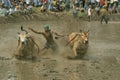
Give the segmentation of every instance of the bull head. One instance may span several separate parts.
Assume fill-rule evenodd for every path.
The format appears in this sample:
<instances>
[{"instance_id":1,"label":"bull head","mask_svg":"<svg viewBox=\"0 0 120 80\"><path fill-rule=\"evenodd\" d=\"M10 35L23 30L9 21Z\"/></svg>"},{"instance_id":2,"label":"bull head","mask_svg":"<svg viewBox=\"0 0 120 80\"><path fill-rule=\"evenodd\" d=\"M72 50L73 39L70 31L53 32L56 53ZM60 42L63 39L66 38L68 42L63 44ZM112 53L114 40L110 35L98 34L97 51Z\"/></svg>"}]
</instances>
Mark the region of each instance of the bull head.
<instances>
[{"instance_id":1,"label":"bull head","mask_svg":"<svg viewBox=\"0 0 120 80\"><path fill-rule=\"evenodd\" d=\"M27 43L28 39L30 36L29 37L28 33L24 28L23 30L23 26L21 26L21 31L25 31L20 33L18 31L18 38L19 36L18 42L18 46L21 45L21 46L25 46Z\"/></svg>"},{"instance_id":2,"label":"bull head","mask_svg":"<svg viewBox=\"0 0 120 80\"><path fill-rule=\"evenodd\" d=\"M87 44L89 41L89 30L87 31L83 31L81 35L83 39L85 44Z\"/></svg>"}]
</instances>

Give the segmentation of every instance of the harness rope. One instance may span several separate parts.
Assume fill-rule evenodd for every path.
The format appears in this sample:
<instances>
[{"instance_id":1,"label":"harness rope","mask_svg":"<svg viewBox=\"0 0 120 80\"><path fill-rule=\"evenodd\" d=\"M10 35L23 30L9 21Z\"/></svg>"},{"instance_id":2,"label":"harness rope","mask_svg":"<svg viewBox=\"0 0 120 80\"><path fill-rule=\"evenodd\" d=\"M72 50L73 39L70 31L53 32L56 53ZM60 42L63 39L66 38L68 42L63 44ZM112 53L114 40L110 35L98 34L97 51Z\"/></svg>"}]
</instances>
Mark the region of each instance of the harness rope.
<instances>
[{"instance_id":1,"label":"harness rope","mask_svg":"<svg viewBox=\"0 0 120 80\"><path fill-rule=\"evenodd\" d=\"M65 46L65 47L70 44L70 42L74 40L79 34L76 34Z\"/></svg>"},{"instance_id":2,"label":"harness rope","mask_svg":"<svg viewBox=\"0 0 120 80\"><path fill-rule=\"evenodd\" d=\"M34 41L32 37L29 38L31 39L34 44L35 42L35 44L38 49L38 54L39 52L39 48L38 44Z\"/></svg>"}]
</instances>

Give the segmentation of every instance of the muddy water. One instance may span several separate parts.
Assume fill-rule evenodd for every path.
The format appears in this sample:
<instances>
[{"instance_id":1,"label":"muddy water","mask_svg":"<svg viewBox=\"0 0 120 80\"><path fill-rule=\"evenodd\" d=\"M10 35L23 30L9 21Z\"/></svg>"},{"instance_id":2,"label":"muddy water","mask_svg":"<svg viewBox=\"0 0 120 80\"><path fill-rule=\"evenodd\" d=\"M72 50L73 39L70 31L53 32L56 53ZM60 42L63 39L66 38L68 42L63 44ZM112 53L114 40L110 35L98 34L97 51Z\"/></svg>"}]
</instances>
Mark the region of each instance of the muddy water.
<instances>
[{"instance_id":1,"label":"muddy water","mask_svg":"<svg viewBox=\"0 0 120 80\"><path fill-rule=\"evenodd\" d=\"M120 78L119 76L120 72L120 40L119 42L120 36L119 38L120 31L119 22L109 22L109 24L101 24L98 22L85 22L69 20L70 21L61 21L57 20L59 21L35 21L16 23L0 24L0 75L0 80L119 80ZM83 59L69 59L68 56L74 57L73 53L69 46L65 47L67 37L58 39L59 40L54 40L58 43L59 47L59 52L54 53L50 50L46 50L45 52L40 52L40 53L37 57L37 59L33 61L31 60L23 60L11 59L11 58L14 52L15 53L17 45L17 41L18 37L17 36L17 32L20 32L20 25L24 25L27 30L27 27L32 27L38 31L42 31L43 30L42 26L46 23L50 25L52 29L54 29L60 33L64 34L68 34L74 31L79 31L79 29L91 30L90 31L90 40L89 44L88 49ZM40 46L41 49L44 45L45 41L43 37L34 33L30 32L35 38L36 41Z\"/></svg>"}]
</instances>

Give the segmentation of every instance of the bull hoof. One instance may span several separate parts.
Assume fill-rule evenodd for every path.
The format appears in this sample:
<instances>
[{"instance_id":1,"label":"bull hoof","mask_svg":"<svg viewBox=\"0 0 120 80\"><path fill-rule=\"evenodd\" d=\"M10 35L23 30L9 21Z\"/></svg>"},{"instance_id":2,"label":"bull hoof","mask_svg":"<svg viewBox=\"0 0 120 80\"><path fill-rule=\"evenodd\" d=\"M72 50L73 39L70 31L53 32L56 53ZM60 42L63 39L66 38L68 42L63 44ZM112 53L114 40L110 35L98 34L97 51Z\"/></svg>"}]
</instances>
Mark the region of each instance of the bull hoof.
<instances>
[{"instance_id":1,"label":"bull hoof","mask_svg":"<svg viewBox=\"0 0 120 80\"><path fill-rule=\"evenodd\" d=\"M15 58L20 59L22 58L18 55L15 55Z\"/></svg>"},{"instance_id":2,"label":"bull hoof","mask_svg":"<svg viewBox=\"0 0 120 80\"><path fill-rule=\"evenodd\" d=\"M76 57L77 57L77 55L73 56Z\"/></svg>"}]
</instances>

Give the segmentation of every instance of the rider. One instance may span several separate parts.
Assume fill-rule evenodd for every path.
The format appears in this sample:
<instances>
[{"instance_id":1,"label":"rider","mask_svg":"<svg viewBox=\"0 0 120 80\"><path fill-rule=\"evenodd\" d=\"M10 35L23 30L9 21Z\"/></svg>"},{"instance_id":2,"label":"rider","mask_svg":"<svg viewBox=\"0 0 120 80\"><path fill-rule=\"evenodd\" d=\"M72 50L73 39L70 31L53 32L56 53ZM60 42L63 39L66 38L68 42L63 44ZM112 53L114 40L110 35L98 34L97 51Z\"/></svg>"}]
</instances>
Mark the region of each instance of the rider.
<instances>
[{"instance_id":1,"label":"rider","mask_svg":"<svg viewBox=\"0 0 120 80\"><path fill-rule=\"evenodd\" d=\"M33 31L33 32L38 34L42 34L46 40L46 42L44 48L42 50L51 48L53 51L57 49L57 45L53 38L53 34L57 35L58 36L64 36L60 34L59 34L56 32L51 30L49 26L50 25L44 25L44 30L46 31L42 32L38 32L29 27L29 30Z\"/></svg>"}]
</instances>

